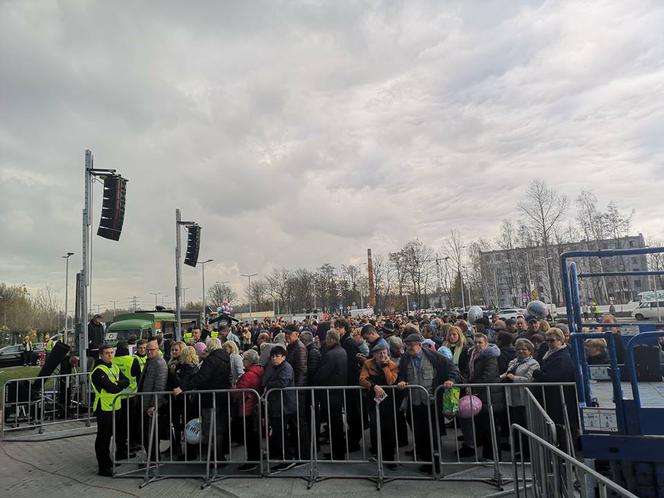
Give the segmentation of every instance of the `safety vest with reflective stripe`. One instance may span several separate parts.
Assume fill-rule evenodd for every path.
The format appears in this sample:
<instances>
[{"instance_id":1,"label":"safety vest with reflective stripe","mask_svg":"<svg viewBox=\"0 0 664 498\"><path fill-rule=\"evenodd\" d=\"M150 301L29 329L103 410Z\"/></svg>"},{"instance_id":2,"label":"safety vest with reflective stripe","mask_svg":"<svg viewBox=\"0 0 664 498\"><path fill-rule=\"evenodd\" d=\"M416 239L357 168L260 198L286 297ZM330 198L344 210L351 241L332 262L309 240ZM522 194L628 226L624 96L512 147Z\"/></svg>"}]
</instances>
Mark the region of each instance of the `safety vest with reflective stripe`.
<instances>
[{"instance_id":1,"label":"safety vest with reflective stripe","mask_svg":"<svg viewBox=\"0 0 664 498\"><path fill-rule=\"evenodd\" d=\"M122 356L115 356L112 361L113 364L118 366L121 372L129 379L130 383L126 391L131 393L135 393L137 389L137 382L136 378L131 375L131 371L134 360L133 356L126 355Z\"/></svg>"},{"instance_id":2,"label":"safety vest with reflective stripe","mask_svg":"<svg viewBox=\"0 0 664 498\"><path fill-rule=\"evenodd\" d=\"M193 343L193 333L191 332L185 332L183 336L183 341L187 344L189 345L192 341Z\"/></svg>"},{"instance_id":3,"label":"safety vest with reflective stripe","mask_svg":"<svg viewBox=\"0 0 664 498\"><path fill-rule=\"evenodd\" d=\"M114 411L120 408L121 404L121 397L116 394L107 392L103 389L99 392L93 381L91 384L96 395L93 407L93 411L96 411L100 403L101 405L101 410L106 412L110 411ZM110 368L104 364L100 364L95 367L91 373L91 376L97 369L101 369L107 376L112 383L117 384L120 378L120 370L118 366L113 363Z\"/></svg>"},{"instance_id":4,"label":"safety vest with reflective stripe","mask_svg":"<svg viewBox=\"0 0 664 498\"><path fill-rule=\"evenodd\" d=\"M145 367L147 359L147 355L144 356L134 355L134 359L135 357L139 362L140 368L140 372L142 373Z\"/></svg>"},{"instance_id":5,"label":"safety vest with reflective stripe","mask_svg":"<svg viewBox=\"0 0 664 498\"><path fill-rule=\"evenodd\" d=\"M219 333L217 332L219 331L214 330L210 332L210 337L213 338L217 338Z\"/></svg>"},{"instance_id":6,"label":"safety vest with reflective stripe","mask_svg":"<svg viewBox=\"0 0 664 498\"><path fill-rule=\"evenodd\" d=\"M46 344L45 348L45 352L51 352L53 348L53 340L51 339L49 339Z\"/></svg>"}]
</instances>

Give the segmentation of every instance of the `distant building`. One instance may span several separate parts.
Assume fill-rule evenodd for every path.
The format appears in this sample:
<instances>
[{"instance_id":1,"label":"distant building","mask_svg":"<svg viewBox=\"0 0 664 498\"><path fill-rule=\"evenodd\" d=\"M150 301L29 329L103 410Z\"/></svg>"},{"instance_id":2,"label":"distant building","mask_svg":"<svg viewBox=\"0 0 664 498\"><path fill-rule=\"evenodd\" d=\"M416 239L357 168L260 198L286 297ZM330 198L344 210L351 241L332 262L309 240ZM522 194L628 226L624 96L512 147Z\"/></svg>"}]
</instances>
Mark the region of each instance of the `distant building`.
<instances>
[{"instance_id":1,"label":"distant building","mask_svg":"<svg viewBox=\"0 0 664 498\"><path fill-rule=\"evenodd\" d=\"M548 303L563 304L564 300L561 283L559 254L574 250L595 250L637 248L645 248L645 241L642 234L598 241L585 241L549 246L548 255L542 246L527 247L481 252L480 257L484 301L487 305L501 307L522 306L535 297ZM600 304L625 303L636 298L638 293L649 289L647 277L597 277L581 279L581 299L584 304L596 302ZM575 260L580 272L648 271L648 260L646 254L637 256L602 258L584 258Z\"/></svg>"}]
</instances>

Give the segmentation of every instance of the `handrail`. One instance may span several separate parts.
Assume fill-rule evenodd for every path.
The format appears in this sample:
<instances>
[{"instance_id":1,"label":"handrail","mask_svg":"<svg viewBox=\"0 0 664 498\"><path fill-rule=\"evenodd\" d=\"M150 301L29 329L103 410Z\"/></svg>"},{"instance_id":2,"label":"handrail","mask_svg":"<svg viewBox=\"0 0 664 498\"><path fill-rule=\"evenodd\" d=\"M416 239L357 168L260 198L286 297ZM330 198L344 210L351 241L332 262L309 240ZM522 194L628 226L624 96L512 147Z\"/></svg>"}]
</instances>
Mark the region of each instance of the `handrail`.
<instances>
[{"instance_id":1,"label":"handrail","mask_svg":"<svg viewBox=\"0 0 664 498\"><path fill-rule=\"evenodd\" d=\"M518 424L512 424L511 429L519 432L563 460L569 465L578 469L589 475L599 483L626 498L638 498L638 496L623 488L609 479L558 448ZM519 479L515 463L514 470L515 485L518 486Z\"/></svg>"},{"instance_id":2,"label":"handrail","mask_svg":"<svg viewBox=\"0 0 664 498\"><path fill-rule=\"evenodd\" d=\"M642 344L649 338L664 336L664 331L655 331L653 332L643 332L632 337L626 345L627 365L630 375L630 382L632 390L633 399L637 409L641 408L640 394L638 384L636 365L634 358L634 349L637 345Z\"/></svg>"}]
</instances>

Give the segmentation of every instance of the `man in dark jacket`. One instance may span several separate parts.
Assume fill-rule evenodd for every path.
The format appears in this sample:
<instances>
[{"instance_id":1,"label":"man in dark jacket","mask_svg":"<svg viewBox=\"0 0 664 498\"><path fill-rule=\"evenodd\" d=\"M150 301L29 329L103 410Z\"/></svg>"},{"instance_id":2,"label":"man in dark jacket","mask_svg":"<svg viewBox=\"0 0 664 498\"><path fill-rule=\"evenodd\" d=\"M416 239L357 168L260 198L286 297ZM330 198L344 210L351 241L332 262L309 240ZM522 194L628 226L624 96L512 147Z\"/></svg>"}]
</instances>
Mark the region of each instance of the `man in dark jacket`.
<instances>
[{"instance_id":1,"label":"man in dark jacket","mask_svg":"<svg viewBox=\"0 0 664 498\"><path fill-rule=\"evenodd\" d=\"M285 388L294 387L294 372L292 366L286 361L287 351L282 345L276 343L270 351L270 357L272 368L264 377L264 389L267 396L269 425L271 429L271 434L269 438L269 458L275 460L285 461L273 467L272 471L286 470L294 467L297 463L289 461L299 457L296 453L297 445L297 396L294 390L281 390ZM286 443L284 448L282 441Z\"/></svg>"},{"instance_id":2,"label":"man in dark jacket","mask_svg":"<svg viewBox=\"0 0 664 498\"><path fill-rule=\"evenodd\" d=\"M87 353L88 357L88 371L90 371L99 355L99 348L105 341L104 327L101 321L102 315L98 314L95 314L88 324L88 349Z\"/></svg>"},{"instance_id":3,"label":"man in dark jacket","mask_svg":"<svg viewBox=\"0 0 664 498\"><path fill-rule=\"evenodd\" d=\"M229 354L222 348L218 339L210 339L204 359L198 372L188 379L184 380L179 388L173 389L173 394L177 396L184 392L192 390L231 390L231 374ZM207 444L210 432L213 414L216 416L216 429L215 434L218 460L224 460L227 452L227 419L230 391L213 395L208 393L193 396L200 396L202 415L202 432L203 442Z\"/></svg>"},{"instance_id":4,"label":"man in dark jacket","mask_svg":"<svg viewBox=\"0 0 664 498\"><path fill-rule=\"evenodd\" d=\"M334 328L326 332L326 352L322 357L320 366L313 379L316 386L334 387L348 385L347 378L348 372L346 351L340 345L340 334ZM332 458L336 460L343 460L345 456L345 439L342 411L344 404L343 389L331 389L327 391L319 391L318 393L321 404L321 414L323 419L327 420L330 437L331 453Z\"/></svg>"},{"instance_id":5,"label":"man in dark jacket","mask_svg":"<svg viewBox=\"0 0 664 498\"><path fill-rule=\"evenodd\" d=\"M307 385L314 385L313 380L320 365L321 361L321 353L314 341L313 334L308 331L303 331L300 335L299 339L305 346L307 350Z\"/></svg>"},{"instance_id":6,"label":"man in dark jacket","mask_svg":"<svg viewBox=\"0 0 664 498\"><path fill-rule=\"evenodd\" d=\"M341 346L346 351L347 357L347 367L348 369L347 380L349 386L359 386L359 377L362 365L361 360L363 357L358 347L357 343L352 337L352 331L349 322L344 319L337 319L335 322L335 329L339 332L341 339ZM358 390L350 390L345 394L346 402L346 414L348 429L348 438L349 452L360 450L360 442L365 428L362 418L361 406L363 393Z\"/></svg>"},{"instance_id":7,"label":"man in dark jacket","mask_svg":"<svg viewBox=\"0 0 664 498\"><path fill-rule=\"evenodd\" d=\"M290 324L286 327L285 336L287 343L287 352L286 361L290 364L294 371L294 382L296 387L304 387L308 385L308 353L307 348L299 338L300 334L297 325ZM300 437L295 439L295 453L298 460L305 460L309 458L310 452L310 403L307 402L307 393L304 389L297 392L297 408L296 425Z\"/></svg>"},{"instance_id":8,"label":"man in dark jacket","mask_svg":"<svg viewBox=\"0 0 664 498\"><path fill-rule=\"evenodd\" d=\"M459 370L451 360L439 353L422 348L423 337L418 334L411 334L405 338L406 353L401 356L399 363L399 373L397 385L399 389L405 389L409 386L421 386L411 388L409 394L409 405L408 414L412 410L413 417L412 424L415 439L414 458L417 461L431 462L433 457L431 450L432 443L435 452L437 448L437 438L428 429L435 424L435 410L439 403L432 403L432 397L437 387L442 385L447 389L451 388L460 378ZM420 471L431 473L435 471L431 464L425 464L420 467ZM444 432L444 427L441 423L440 431Z\"/></svg>"},{"instance_id":9,"label":"man in dark jacket","mask_svg":"<svg viewBox=\"0 0 664 498\"><path fill-rule=\"evenodd\" d=\"M147 353L146 365L138 383L137 393L146 393L161 392L165 391L168 374L168 367L160 352L157 339L154 337L147 341L146 349ZM155 415L156 410L166 404L168 400L165 395L148 395L138 396L139 409L144 421L144 446L147 452L150 438L150 430L152 426L152 419ZM152 453L153 457L159 450L159 440L156 436ZM162 410L162 415L168 413L168 405ZM133 423L140 423L140 419Z\"/></svg>"}]
</instances>

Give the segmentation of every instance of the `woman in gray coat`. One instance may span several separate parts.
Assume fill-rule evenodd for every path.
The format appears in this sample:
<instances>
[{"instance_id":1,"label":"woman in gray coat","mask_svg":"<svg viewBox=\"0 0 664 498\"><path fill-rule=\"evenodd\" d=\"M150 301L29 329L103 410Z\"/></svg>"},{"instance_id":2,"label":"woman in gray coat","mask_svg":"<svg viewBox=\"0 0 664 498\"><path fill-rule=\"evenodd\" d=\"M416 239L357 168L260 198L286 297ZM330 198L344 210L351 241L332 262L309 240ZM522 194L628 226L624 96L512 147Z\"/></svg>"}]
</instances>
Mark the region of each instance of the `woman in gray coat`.
<instances>
[{"instance_id":1,"label":"woman in gray coat","mask_svg":"<svg viewBox=\"0 0 664 498\"><path fill-rule=\"evenodd\" d=\"M533 376L534 372L540 368L539 364L533 356L536 348L530 340L523 338L517 340L515 345L517 357L509 363L507 371L501 375L502 382L518 384L534 382ZM516 423L527 429L527 422L525 402L527 394L524 387L513 387L508 389L511 399L511 403L508 403L511 423ZM524 449L524 458L528 458L528 442L524 440L522 446ZM516 451L520 450L517 446Z\"/></svg>"}]
</instances>

